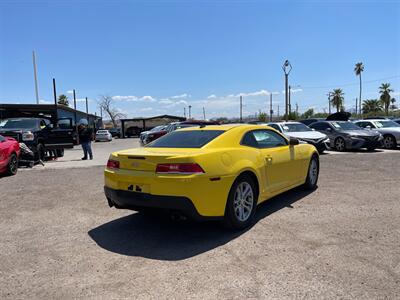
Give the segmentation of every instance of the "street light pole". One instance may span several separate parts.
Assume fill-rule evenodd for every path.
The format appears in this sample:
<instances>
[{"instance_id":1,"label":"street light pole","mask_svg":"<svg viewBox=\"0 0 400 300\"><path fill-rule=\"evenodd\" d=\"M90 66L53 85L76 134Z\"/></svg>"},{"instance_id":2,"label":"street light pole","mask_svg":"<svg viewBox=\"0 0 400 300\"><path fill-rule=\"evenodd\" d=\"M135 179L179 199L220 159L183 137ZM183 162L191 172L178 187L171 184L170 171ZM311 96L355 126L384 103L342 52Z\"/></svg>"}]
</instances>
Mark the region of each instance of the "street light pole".
<instances>
[{"instance_id":1,"label":"street light pole","mask_svg":"<svg viewBox=\"0 0 400 300\"><path fill-rule=\"evenodd\" d=\"M88 99L89 98L85 97L86 105L86 116L88 124L89 126L89 122L88 107Z\"/></svg>"},{"instance_id":2,"label":"street light pole","mask_svg":"<svg viewBox=\"0 0 400 300\"><path fill-rule=\"evenodd\" d=\"M289 61L287 59L282 67L285 75L285 120L288 121L289 98L288 95L288 76L292 68L292 67Z\"/></svg>"},{"instance_id":3,"label":"street light pole","mask_svg":"<svg viewBox=\"0 0 400 300\"><path fill-rule=\"evenodd\" d=\"M206 120L205 107L203 107L203 119Z\"/></svg>"},{"instance_id":4,"label":"street light pole","mask_svg":"<svg viewBox=\"0 0 400 300\"><path fill-rule=\"evenodd\" d=\"M193 106L190 105L188 106L189 110L189 119L191 119L191 107Z\"/></svg>"},{"instance_id":5,"label":"street light pole","mask_svg":"<svg viewBox=\"0 0 400 300\"><path fill-rule=\"evenodd\" d=\"M289 116L291 112L291 85L289 85L288 94L288 104Z\"/></svg>"},{"instance_id":6,"label":"street light pole","mask_svg":"<svg viewBox=\"0 0 400 300\"><path fill-rule=\"evenodd\" d=\"M184 107L184 117L186 120L186 107Z\"/></svg>"}]
</instances>

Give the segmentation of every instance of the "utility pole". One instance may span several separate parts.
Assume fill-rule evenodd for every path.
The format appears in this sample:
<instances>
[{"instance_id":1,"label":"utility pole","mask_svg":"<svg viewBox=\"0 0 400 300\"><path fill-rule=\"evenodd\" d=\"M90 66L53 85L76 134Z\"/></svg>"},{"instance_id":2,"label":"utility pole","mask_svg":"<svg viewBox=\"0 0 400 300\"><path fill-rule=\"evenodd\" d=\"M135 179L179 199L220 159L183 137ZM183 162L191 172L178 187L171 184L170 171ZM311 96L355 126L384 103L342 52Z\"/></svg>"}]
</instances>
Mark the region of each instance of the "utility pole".
<instances>
[{"instance_id":1,"label":"utility pole","mask_svg":"<svg viewBox=\"0 0 400 300\"><path fill-rule=\"evenodd\" d=\"M54 97L55 113L55 118L54 125L58 124L57 123L58 116L57 105L57 99L56 86L56 82L54 77L53 79L53 93Z\"/></svg>"},{"instance_id":2,"label":"utility pole","mask_svg":"<svg viewBox=\"0 0 400 300\"><path fill-rule=\"evenodd\" d=\"M273 111L272 106L272 91L270 94L270 122L272 122Z\"/></svg>"},{"instance_id":3,"label":"utility pole","mask_svg":"<svg viewBox=\"0 0 400 300\"><path fill-rule=\"evenodd\" d=\"M279 108L279 104L277 107L277 116L279 120L280 113Z\"/></svg>"},{"instance_id":4,"label":"utility pole","mask_svg":"<svg viewBox=\"0 0 400 300\"><path fill-rule=\"evenodd\" d=\"M191 119L191 107L193 106L190 105L188 106L189 110L189 119Z\"/></svg>"},{"instance_id":5,"label":"utility pole","mask_svg":"<svg viewBox=\"0 0 400 300\"><path fill-rule=\"evenodd\" d=\"M39 104L39 97L38 86L37 71L36 58L35 51L32 51L33 66L34 72L35 89L36 100L36 104Z\"/></svg>"},{"instance_id":6,"label":"utility pole","mask_svg":"<svg viewBox=\"0 0 400 300\"><path fill-rule=\"evenodd\" d=\"M89 126L89 122L88 107L88 99L89 98L85 97L86 105L86 116L88 124Z\"/></svg>"},{"instance_id":7,"label":"utility pole","mask_svg":"<svg viewBox=\"0 0 400 300\"><path fill-rule=\"evenodd\" d=\"M285 120L288 121L289 103L288 92L288 76L292 68L292 67L289 61L287 59L282 67L285 75Z\"/></svg>"},{"instance_id":8,"label":"utility pole","mask_svg":"<svg viewBox=\"0 0 400 300\"><path fill-rule=\"evenodd\" d=\"M184 118L186 118L186 107L184 107Z\"/></svg>"},{"instance_id":9,"label":"utility pole","mask_svg":"<svg viewBox=\"0 0 400 300\"><path fill-rule=\"evenodd\" d=\"M242 96L240 96L240 123L242 123Z\"/></svg>"},{"instance_id":10,"label":"utility pole","mask_svg":"<svg viewBox=\"0 0 400 300\"><path fill-rule=\"evenodd\" d=\"M203 107L203 119L206 120L205 107Z\"/></svg>"},{"instance_id":11,"label":"utility pole","mask_svg":"<svg viewBox=\"0 0 400 300\"><path fill-rule=\"evenodd\" d=\"M298 103L296 103L296 118L298 115Z\"/></svg>"},{"instance_id":12,"label":"utility pole","mask_svg":"<svg viewBox=\"0 0 400 300\"><path fill-rule=\"evenodd\" d=\"M288 104L289 116L292 110L291 109L291 85L289 85L288 92Z\"/></svg>"},{"instance_id":13,"label":"utility pole","mask_svg":"<svg viewBox=\"0 0 400 300\"><path fill-rule=\"evenodd\" d=\"M77 115L76 108L77 110L76 103L76 93L75 89L73 89L73 93L74 105L74 111L75 109L74 113L74 117L75 127L77 124Z\"/></svg>"}]
</instances>

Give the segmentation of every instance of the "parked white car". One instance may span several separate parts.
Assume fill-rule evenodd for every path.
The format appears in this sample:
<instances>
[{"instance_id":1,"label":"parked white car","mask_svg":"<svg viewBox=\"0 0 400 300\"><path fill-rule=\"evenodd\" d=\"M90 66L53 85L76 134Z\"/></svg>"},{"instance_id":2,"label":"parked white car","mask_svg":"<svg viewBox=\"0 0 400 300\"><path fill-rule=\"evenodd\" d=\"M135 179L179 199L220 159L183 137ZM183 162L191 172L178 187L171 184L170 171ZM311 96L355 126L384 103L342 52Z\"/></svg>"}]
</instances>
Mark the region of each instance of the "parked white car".
<instances>
[{"instance_id":1,"label":"parked white car","mask_svg":"<svg viewBox=\"0 0 400 300\"><path fill-rule=\"evenodd\" d=\"M388 149L395 149L400 143L400 124L388 119L364 119L366 120L361 120L354 122L357 126L367 129L371 129L377 131L383 135L383 146Z\"/></svg>"},{"instance_id":2,"label":"parked white car","mask_svg":"<svg viewBox=\"0 0 400 300\"><path fill-rule=\"evenodd\" d=\"M323 153L327 149L329 148L330 141L327 135L314 130L310 128L304 124L299 122L277 122L273 123L268 123L267 125L277 130L281 133L288 137L292 137L304 142L314 145L317 149L319 153Z\"/></svg>"},{"instance_id":3,"label":"parked white car","mask_svg":"<svg viewBox=\"0 0 400 300\"><path fill-rule=\"evenodd\" d=\"M98 130L96 133L95 139L96 143L98 141L112 141L112 134L107 130Z\"/></svg>"}]
</instances>

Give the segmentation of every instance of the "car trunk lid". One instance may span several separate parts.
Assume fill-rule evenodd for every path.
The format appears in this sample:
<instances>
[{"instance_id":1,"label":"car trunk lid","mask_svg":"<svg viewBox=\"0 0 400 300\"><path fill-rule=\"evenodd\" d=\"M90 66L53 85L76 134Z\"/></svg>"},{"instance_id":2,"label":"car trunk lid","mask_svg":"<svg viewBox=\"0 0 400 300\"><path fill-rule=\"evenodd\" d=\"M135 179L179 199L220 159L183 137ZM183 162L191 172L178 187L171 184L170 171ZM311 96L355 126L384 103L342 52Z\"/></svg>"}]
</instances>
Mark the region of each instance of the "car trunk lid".
<instances>
[{"instance_id":1,"label":"car trunk lid","mask_svg":"<svg viewBox=\"0 0 400 300\"><path fill-rule=\"evenodd\" d=\"M120 163L120 168L128 170L143 171L155 172L156 168L158 164L179 163L187 163L194 162L194 157L202 152L200 149L174 148L162 149L164 148L140 148L136 149L130 149L118 152L117 156Z\"/></svg>"}]
</instances>

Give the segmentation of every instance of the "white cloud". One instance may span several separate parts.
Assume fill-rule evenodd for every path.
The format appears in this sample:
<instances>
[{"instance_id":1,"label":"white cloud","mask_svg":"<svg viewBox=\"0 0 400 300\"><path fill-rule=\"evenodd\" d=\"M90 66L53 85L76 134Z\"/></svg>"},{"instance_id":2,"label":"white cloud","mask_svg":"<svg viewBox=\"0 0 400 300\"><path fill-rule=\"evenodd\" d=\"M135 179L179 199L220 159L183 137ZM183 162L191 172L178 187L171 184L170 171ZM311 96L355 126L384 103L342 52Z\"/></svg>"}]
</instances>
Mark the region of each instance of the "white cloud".
<instances>
[{"instance_id":1,"label":"white cloud","mask_svg":"<svg viewBox=\"0 0 400 300\"><path fill-rule=\"evenodd\" d=\"M54 104L54 102L43 99L40 99L39 102L41 104Z\"/></svg>"},{"instance_id":2,"label":"white cloud","mask_svg":"<svg viewBox=\"0 0 400 300\"><path fill-rule=\"evenodd\" d=\"M157 100L151 96L147 95L145 96L144 96L138 99L141 101L155 102Z\"/></svg>"},{"instance_id":3,"label":"white cloud","mask_svg":"<svg viewBox=\"0 0 400 300\"><path fill-rule=\"evenodd\" d=\"M162 99L158 102L161 104L168 104L166 105L174 103L173 101L167 98L163 98L165 99Z\"/></svg>"},{"instance_id":4,"label":"white cloud","mask_svg":"<svg viewBox=\"0 0 400 300\"><path fill-rule=\"evenodd\" d=\"M246 97L254 97L265 96L269 96L270 94L270 92L265 90L259 90L261 91L257 91L248 93L240 93L235 96L237 97L241 96Z\"/></svg>"},{"instance_id":5,"label":"white cloud","mask_svg":"<svg viewBox=\"0 0 400 300\"><path fill-rule=\"evenodd\" d=\"M169 98L173 99L183 99L191 97L191 96L186 93L180 95L176 95Z\"/></svg>"},{"instance_id":6,"label":"white cloud","mask_svg":"<svg viewBox=\"0 0 400 300\"><path fill-rule=\"evenodd\" d=\"M139 111L144 112L148 111L152 111L154 109L151 107L147 107L139 109Z\"/></svg>"},{"instance_id":7,"label":"white cloud","mask_svg":"<svg viewBox=\"0 0 400 300\"><path fill-rule=\"evenodd\" d=\"M209 99L213 99L218 97L214 94L210 95L206 98Z\"/></svg>"},{"instance_id":8,"label":"white cloud","mask_svg":"<svg viewBox=\"0 0 400 300\"><path fill-rule=\"evenodd\" d=\"M65 93L69 94L73 94L73 90L69 90Z\"/></svg>"},{"instance_id":9,"label":"white cloud","mask_svg":"<svg viewBox=\"0 0 400 300\"><path fill-rule=\"evenodd\" d=\"M126 101L130 102L131 101L138 101L138 97L133 95L122 96L120 95L115 95L117 96L112 96L112 99L116 101Z\"/></svg>"},{"instance_id":10,"label":"white cloud","mask_svg":"<svg viewBox=\"0 0 400 300\"><path fill-rule=\"evenodd\" d=\"M300 88L296 89L291 89L291 93L294 93L301 92L304 90ZM285 90L282 90L282 94L285 94Z\"/></svg>"}]
</instances>

